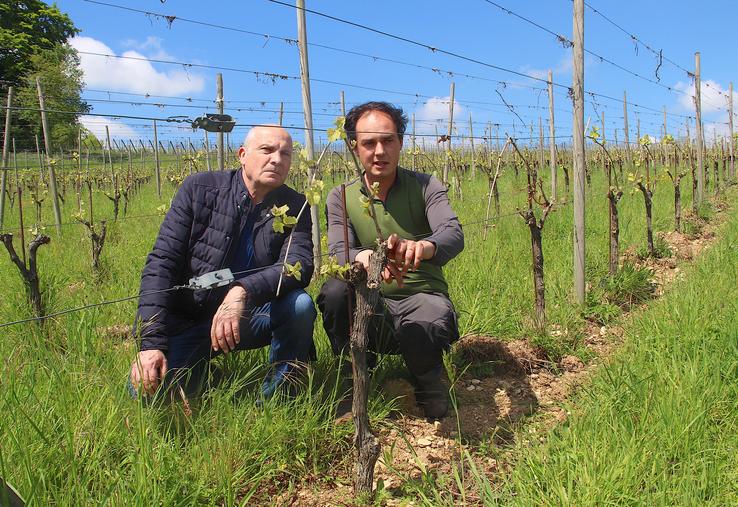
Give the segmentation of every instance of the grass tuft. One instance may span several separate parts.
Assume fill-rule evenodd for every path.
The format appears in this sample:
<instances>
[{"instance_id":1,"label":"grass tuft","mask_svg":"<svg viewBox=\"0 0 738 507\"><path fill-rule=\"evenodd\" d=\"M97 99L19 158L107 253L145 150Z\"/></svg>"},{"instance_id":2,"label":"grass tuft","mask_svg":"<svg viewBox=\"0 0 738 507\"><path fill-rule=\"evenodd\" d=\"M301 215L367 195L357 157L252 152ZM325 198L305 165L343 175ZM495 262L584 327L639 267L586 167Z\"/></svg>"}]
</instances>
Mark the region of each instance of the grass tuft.
<instances>
[{"instance_id":1,"label":"grass tuft","mask_svg":"<svg viewBox=\"0 0 738 507\"><path fill-rule=\"evenodd\" d=\"M600 285L607 302L611 306L613 305L622 308L628 308L646 302L654 296L657 286L653 279L653 272L650 268L644 267L640 267L630 263L624 263L620 270L614 275L608 275L602 278ZM605 310L600 313L605 313L611 310Z\"/></svg>"}]
</instances>

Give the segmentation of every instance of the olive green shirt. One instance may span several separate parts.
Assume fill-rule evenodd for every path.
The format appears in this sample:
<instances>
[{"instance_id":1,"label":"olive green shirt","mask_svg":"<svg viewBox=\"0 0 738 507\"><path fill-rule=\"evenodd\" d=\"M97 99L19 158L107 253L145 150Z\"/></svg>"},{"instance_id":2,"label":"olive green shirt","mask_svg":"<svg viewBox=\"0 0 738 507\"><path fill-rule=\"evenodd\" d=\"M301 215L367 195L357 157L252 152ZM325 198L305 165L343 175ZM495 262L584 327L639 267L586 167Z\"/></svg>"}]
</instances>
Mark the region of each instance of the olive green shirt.
<instances>
[{"instance_id":1,"label":"olive green shirt","mask_svg":"<svg viewBox=\"0 0 738 507\"><path fill-rule=\"evenodd\" d=\"M432 259L422 261L418 270L406 273L403 279L405 286L399 287L395 281L381 286L382 294L386 297L398 299L419 293L440 293L448 295L448 286L441 267L463 250L464 242L462 228L449 203L446 189L437 178L427 174L410 171L398 166L396 178L384 201L373 198L378 222L384 238L394 233L405 239L419 240L424 239L436 245L436 253ZM376 247L376 227L361 202L361 196L369 197L360 181L356 179L346 184L346 196L348 220L348 247L349 261L353 262L360 251ZM327 199L328 237L329 254L337 257L339 262L344 262L345 250L343 239L343 207L340 186L331 190Z\"/></svg>"}]
</instances>

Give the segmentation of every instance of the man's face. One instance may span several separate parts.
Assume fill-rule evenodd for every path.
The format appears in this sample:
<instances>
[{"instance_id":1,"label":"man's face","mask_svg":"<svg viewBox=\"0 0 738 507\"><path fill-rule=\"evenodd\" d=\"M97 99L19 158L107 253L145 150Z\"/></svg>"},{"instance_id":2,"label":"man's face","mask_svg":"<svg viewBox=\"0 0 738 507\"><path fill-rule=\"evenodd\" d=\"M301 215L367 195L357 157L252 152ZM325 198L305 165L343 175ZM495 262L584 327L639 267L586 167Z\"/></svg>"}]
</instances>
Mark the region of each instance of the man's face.
<instances>
[{"instance_id":1,"label":"man's face","mask_svg":"<svg viewBox=\"0 0 738 507\"><path fill-rule=\"evenodd\" d=\"M356 123L356 146L354 150L369 177L376 180L394 176L399 162L402 143L397 133L395 124L390 116L383 112L373 110L362 115Z\"/></svg>"},{"instance_id":2,"label":"man's face","mask_svg":"<svg viewBox=\"0 0 738 507\"><path fill-rule=\"evenodd\" d=\"M246 147L242 146L238 152L239 159L243 169L243 174L248 186L251 191L268 192L280 186L286 178L291 165L292 153L292 138L284 129L277 127L254 127L246 141Z\"/></svg>"}]
</instances>

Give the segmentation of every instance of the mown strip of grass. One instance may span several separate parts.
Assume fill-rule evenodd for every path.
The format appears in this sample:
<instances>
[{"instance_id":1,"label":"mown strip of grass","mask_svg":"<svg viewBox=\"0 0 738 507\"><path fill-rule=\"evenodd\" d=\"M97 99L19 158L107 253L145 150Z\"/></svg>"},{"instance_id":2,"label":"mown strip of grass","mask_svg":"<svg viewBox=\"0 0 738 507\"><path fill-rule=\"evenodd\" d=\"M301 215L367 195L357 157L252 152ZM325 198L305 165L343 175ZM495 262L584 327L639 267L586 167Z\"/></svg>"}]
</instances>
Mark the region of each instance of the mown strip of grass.
<instances>
[{"instance_id":1,"label":"mown strip of grass","mask_svg":"<svg viewBox=\"0 0 738 507\"><path fill-rule=\"evenodd\" d=\"M676 284L665 297L635 319L626 330L626 342L615 358L600 371L572 404L573 417L550 434L546 443L532 449L521 449L518 460L501 493L487 486L482 488L487 500L518 505L734 505L738 503L738 213L732 211L721 238L693 267L685 280Z\"/></svg>"}]
</instances>

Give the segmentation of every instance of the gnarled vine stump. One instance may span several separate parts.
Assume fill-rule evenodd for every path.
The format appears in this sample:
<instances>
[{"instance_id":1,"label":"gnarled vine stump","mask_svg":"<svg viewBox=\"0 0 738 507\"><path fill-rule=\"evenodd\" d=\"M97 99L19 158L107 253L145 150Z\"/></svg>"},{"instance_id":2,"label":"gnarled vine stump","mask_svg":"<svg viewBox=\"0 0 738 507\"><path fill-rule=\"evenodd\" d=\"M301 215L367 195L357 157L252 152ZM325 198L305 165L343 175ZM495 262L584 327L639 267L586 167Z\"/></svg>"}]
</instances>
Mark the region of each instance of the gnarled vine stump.
<instances>
[{"instance_id":1,"label":"gnarled vine stump","mask_svg":"<svg viewBox=\"0 0 738 507\"><path fill-rule=\"evenodd\" d=\"M36 260L38 248L42 245L50 243L51 239L45 235L38 235L33 239L29 245L29 251L28 266L20 259L15 250L13 243L13 235L9 233L0 235L0 240L5 246L10 256L11 260L17 267L25 284L30 302L36 317L40 317L44 315L44 310L41 295Z\"/></svg>"},{"instance_id":2,"label":"gnarled vine stump","mask_svg":"<svg viewBox=\"0 0 738 507\"><path fill-rule=\"evenodd\" d=\"M356 292L356 304L353 327L351 332L350 341L353 375L353 396L352 409L355 428L354 439L355 452L354 481L354 494L372 494L374 471L374 467L380 453L380 442L370 428L367 407L369 384L367 361L368 328L371 317L379 298L381 275L386 258L386 243L382 242L377 251L371 256L368 273L360 264L355 263L350 271L349 280Z\"/></svg>"}]
</instances>

